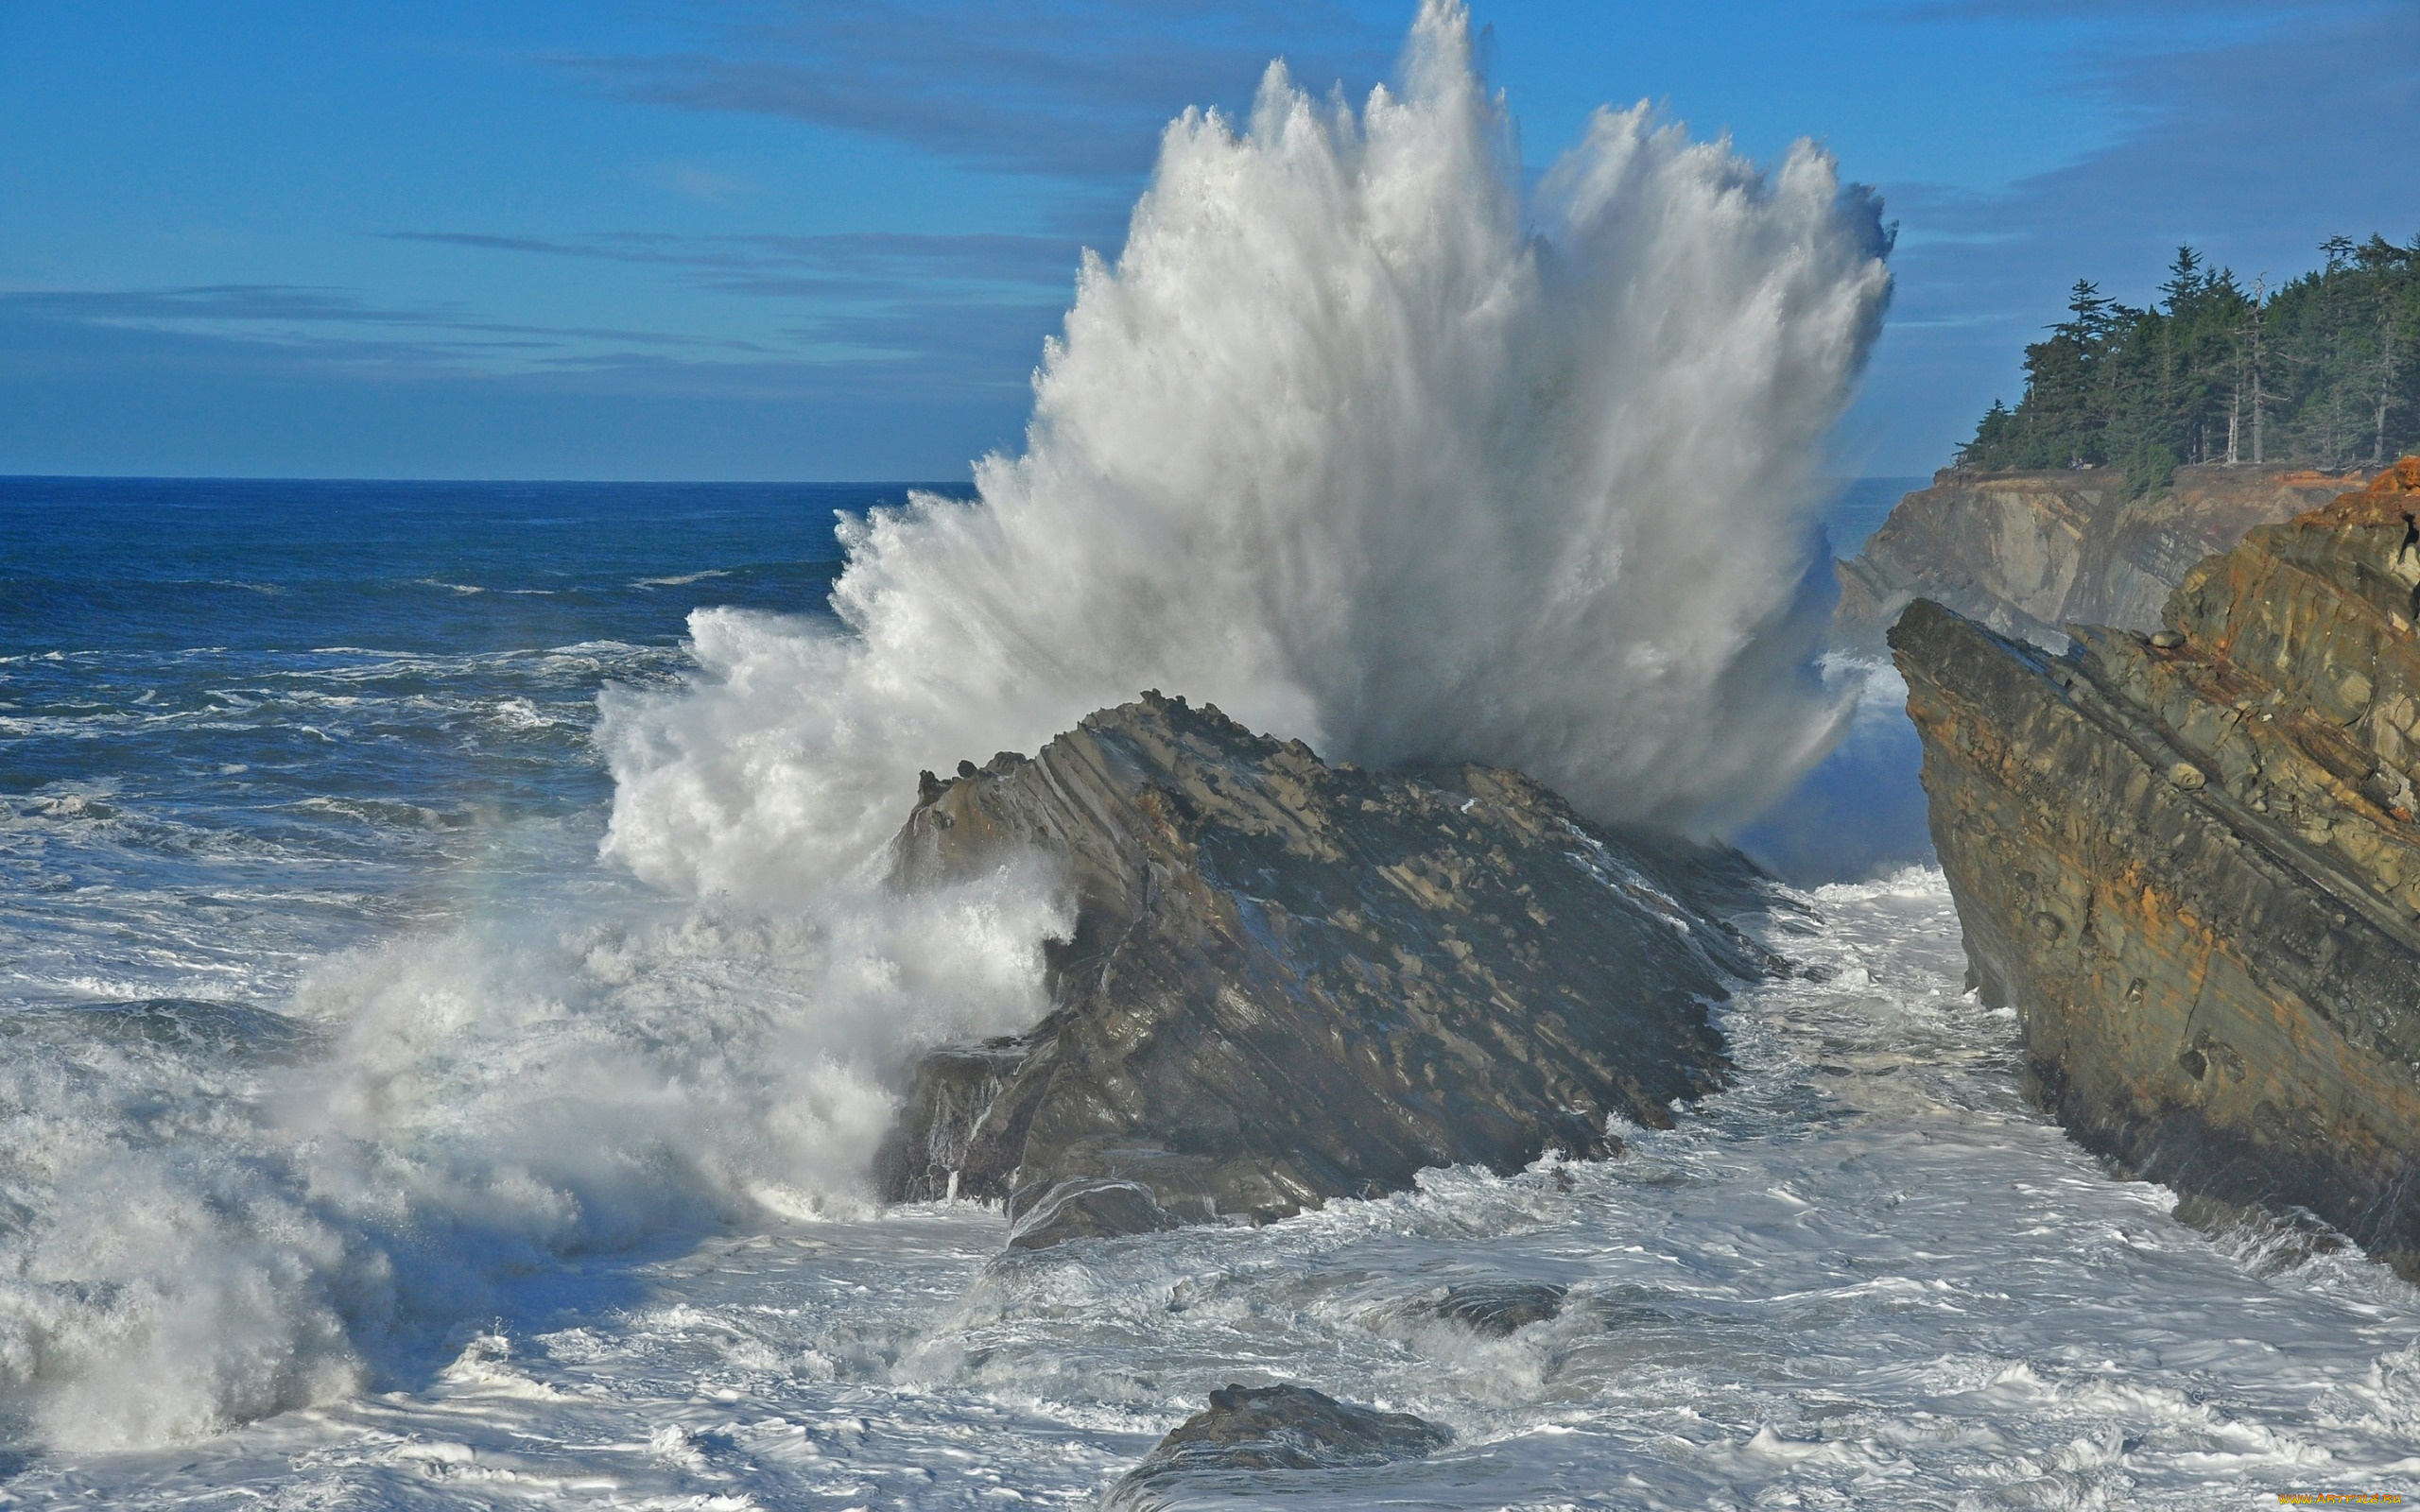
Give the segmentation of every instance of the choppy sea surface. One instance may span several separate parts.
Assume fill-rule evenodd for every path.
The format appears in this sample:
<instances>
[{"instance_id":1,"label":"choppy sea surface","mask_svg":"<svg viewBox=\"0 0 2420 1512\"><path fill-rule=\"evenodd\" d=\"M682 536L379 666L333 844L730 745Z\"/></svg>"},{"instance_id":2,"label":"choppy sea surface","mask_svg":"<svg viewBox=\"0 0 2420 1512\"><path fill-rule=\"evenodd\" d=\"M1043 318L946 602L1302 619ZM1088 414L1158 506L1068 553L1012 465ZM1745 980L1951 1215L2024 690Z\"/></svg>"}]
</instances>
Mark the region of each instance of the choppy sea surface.
<instances>
[{"instance_id":1,"label":"choppy sea surface","mask_svg":"<svg viewBox=\"0 0 2420 1512\"><path fill-rule=\"evenodd\" d=\"M804 1202L752 1176L816 1080L762 1080L848 952L781 944L783 920L660 914L658 900L596 856L611 786L592 736L602 686L670 687L694 607L816 614L838 562L831 512L897 501L902 489L0 481L0 1503L127 1506L845 1508L1085 1504L1219 1385L1289 1381L1446 1423L1456 1443L1421 1463L1193 1489L1185 1504L1325 1507L2085 1507L2274 1504L2278 1491L2420 1491L2420 1295L2317 1232L2184 1227L2162 1188L2114 1178L2018 1096L2015 1023L1965 995L1954 913L1936 871L1816 888L1772 943L1817 971L1747 989L1725 1010L1737 1085L1605 1164L1431 1173L1415 1192L1251 1229L1203 1229L1010 1257L996 1212ZM1568 1285L1561 1316L1489 1340L1421 1312L1445 1286L1483 1279Z\"/></svg>"}]
</instances>

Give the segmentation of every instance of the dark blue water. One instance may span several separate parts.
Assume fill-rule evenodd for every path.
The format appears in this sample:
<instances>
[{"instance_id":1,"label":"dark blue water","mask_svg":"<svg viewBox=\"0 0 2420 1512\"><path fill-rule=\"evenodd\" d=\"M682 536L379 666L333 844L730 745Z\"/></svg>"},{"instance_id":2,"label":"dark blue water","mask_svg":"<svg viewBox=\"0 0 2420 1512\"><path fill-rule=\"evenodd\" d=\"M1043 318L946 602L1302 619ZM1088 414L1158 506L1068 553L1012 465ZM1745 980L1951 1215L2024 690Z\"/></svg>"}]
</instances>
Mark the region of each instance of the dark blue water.
<instances>
[{"instance_id":1,"label":"dark blue water","mask_svg":"<svg viewBox=\"0 0 2420 1512\"><path fill-rule=\"evenodd\" d=\"M0 1005L68 998L273 996L305 958L385 930L432 923L547 884L607 885L586 872L610 791L590 734L603 683L657 684L679 674L685 616L702 605L821 613L838 562L835 514L904 502L908 486L491 484L0 478Z\"/></svg>"},{"instance_id":2,"label":"dark blue water","mask_svg":"<svg viewBox=\"0 0 2420 1512\"><path fill-rule=\"evenodd\" d=\"M1826 512L1825 526L1829 543L1837 557L1855 557L1905 494L1928 487L1929 477L1907 476L1868 476L1846 480Z\"/></svg>"}]
</instances>

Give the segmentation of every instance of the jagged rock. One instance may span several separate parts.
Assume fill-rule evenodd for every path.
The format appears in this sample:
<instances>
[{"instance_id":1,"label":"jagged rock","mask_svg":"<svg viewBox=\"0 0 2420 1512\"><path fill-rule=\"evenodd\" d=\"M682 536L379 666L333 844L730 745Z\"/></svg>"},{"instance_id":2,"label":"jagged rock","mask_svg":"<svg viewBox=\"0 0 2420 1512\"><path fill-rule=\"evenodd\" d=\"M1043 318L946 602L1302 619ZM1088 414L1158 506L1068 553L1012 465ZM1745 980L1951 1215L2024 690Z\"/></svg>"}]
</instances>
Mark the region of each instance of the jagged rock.
<instances>
[{"instance_id":1,"label":"jagged rock","mask_svg":"<svg viewBox=\"0 0 2420 1512\"><path fill-rule=\"evenodd\" d=\"M957 1173L964 1165L967 1143L1002 1087L1027 1057L1028 1046L1015 1039L996 1039L977 1046L955 1046L933 1051L924 1058L912 1093L886 1157L900 1172L898 1178L920 1200L945 1200L957 1197Z\"/></svg>"},{"instance_id":2,"label":"jagged rock","mask_svg":"<svg viewBox=\"0 0 2420 1512\"><path fill-rule=\"evenodd\" d=\"M1161 1231L1179 1226L1179 1220L1159 1205L1150 1188L1135 1181L1100 1177L1080 1177L1057 1181L1013 1226L1008 1244L1011 1248L1040 1249L1075 1239L1118 1237Z\"/></svg>"},{"instance_id":3,"label":"jagged rock","mask_svg":"<svg viewBox=\"0 0 2420 1512\"><path fill-rule=\"evenodd\" d=\"M2064 647L2063 626L2081 621L2129 628L2153 628L2168 594L2198 560L2231 547L2256 525L2283 521L2325 504L2363 477L2280 467L2194 466L2181 469L2169 488L2130 500L2120 472L2104 469L1974 473L1944 469L1930 488L1907 494L1856 558L1839 564L1841 597L1835 618L1835 641L1855 648L1878 648L1885 631L1913 598L1929 598L2004 633L2052 648Z\"/></svg>"},{"instance_id":4,"label":"jagged rock","mask_svg":"<svg viewBox=\"0 0 2420 1512\"><path fill-rule=\"evenodd\" d=\"M1055 1205L1069 1221L1019 1228L1030 1244L1080 1229L1146 1217L1136 1204L1068 1183L1132 1183L1175 1221L1278 1218L1332 1197L1401 1190L1425 1167L1470 1162L1510 1172L1550 1149L1597 1158L1617 1147L1609 1119L1668 1127L1671 1105L1720 1087L1727 1065L1706 1005L1769 964L1727 919L1765 903L1762 881L1737 852L1593 826L1520 774L1471 765L1418 777L1327 766L1305 745L1257 737L1216 712L1154 696L1090 717L1030 760L1007 752L954 782L931 783L895 845L895 880L906 888L982 871L1028 847L1056 858L1078 900L1074 937L1051 949L1052 1013L1024 1040L936 1054L924 1064L876 1176L892 1200L961 1195L1006 1202L1015 1223Z\"/></svg>"},{"instance_id":5,"label":"jagged rock","mask_svg":"<svg viewBox=\"0 0 2420 1512\"><path fill-rule=\"evenodd\" d=\"M1911 606L1891 634L1923 742L1932 833L1956 900L1975 978L1986 1001L2019 1010L2033 1087L2078 1139L2145 1175L2217 1201L2307 1209L2420 1280L2420 831L2412 821L2420 756L2420 644L2412 631L2420 551L2404 547L2420 496L2420 459L2408 459L2360 492L2287 524L2255 529L2238 549L2193 568L2168 603L2166 644L2132 632L2073 626L2074 650L2055 659L1924 601Z\"/></svg>"},{"instance_id":6,"label":"jagged rock","mask_svg":"<svg viewBox=\"0 0 2420 1512\"><path fill-rule=\"evenodd\" d=\"M1176 1481L1193 1476L1364 1468L1423 1457L1452 1442L1451 1431L1410 1415L1382 1412L1340 1402L1314 1389L1283 1384L1259 1388L1233 1385L1211 1393L1208 1408L1170 1432L1144 1461L1113 1486L1100 1503L1105 1512L1143 1512L1165 1505Z\"/></svg>"},{"instance_id":7,"label":"jagged rock","mask_svg":"<svg viewBox=\"0 0 2420 1512\"><path fill-rule=\"evenodd\" d=\"M1426 1309L1432 1315L1495 1337L1505 1337L1530 1324L1558 1317L1569 1289L1556 1284L1536 1282L1495 1281L1462 1283L1448 1287L1443 1296Z\"/></svg>"}]
</instances>

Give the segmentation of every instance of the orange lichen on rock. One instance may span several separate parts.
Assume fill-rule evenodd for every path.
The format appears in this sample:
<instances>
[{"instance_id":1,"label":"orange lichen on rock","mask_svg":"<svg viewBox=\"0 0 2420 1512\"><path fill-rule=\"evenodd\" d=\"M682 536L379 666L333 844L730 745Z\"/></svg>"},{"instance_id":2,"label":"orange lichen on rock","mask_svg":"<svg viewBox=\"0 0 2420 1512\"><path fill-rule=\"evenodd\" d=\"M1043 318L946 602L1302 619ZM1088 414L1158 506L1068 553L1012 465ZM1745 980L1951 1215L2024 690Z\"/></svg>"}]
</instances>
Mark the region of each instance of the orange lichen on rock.
<instances>
[{"instance_id":1,"label":"orange lichen on rock","mask_svg":"<svg viewBox=\"0 0 2420 1512\"><path fill-rule=\"evenodd\" d=\"M2403 513L2413 508L2414 495L2420 495L2420 456L2406 456L2377 476L2365 488L2347 492L2325 506L2296 517L2292 523L2299 526L2323 528L2371 525L2403 525Z\"/></svg>"},{"instance_id":2,"label":"orange lichen on rock","mask_svg":"<svg viewBox=\"0 0 2420 1512\"><path fill-rule=\"evenodd\" d=\"M2168 601L2159 636L2074 625L2074 651L2055 659L1928 603L1914 604L1891 633L1924 747L1932 830L1984 996L2019 1009L2034 1086L2078 1139L2160 1180L2203 1196L2310 1209L2420 1280L2420 547L2405 513L2420 513L2420 459L2407 458L2366 487L2287 522L2254 528L2236 549L2195 565Z\"/></svg>"}]
</instances>

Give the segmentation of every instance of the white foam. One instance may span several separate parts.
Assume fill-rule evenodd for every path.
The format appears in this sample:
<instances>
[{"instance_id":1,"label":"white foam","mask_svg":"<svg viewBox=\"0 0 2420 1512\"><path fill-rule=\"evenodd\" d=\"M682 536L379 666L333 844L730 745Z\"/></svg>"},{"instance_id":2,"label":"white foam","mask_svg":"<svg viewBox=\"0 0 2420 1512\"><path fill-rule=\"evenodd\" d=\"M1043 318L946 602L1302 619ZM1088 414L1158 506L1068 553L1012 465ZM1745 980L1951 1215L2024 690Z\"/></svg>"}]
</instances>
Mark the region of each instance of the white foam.
<instances>
[{"instance_id":1,"label":"white foam","mask_svg":"<svg viewBox=\"0 0 2420 1512\"><path fill-rule=\"evenodd\" d=\"M1877 205L1806 142L1768 173L1641 108L1604 112L1534 195L1525 194L1507 116L1475 73L1461 5L1426 0L1396 91L1375 91L1358 114L1270 70L1246 129L1198 111L1172 124L1115 266L1087 257L1063 335L1045 352L1024 455L979 463L974 504L927 496L851 524L834 599L843 628L720 610L690 622L700 674L683 695L609 701L604 729L618 786L608 851L657 882L769 898L846 867L890 833L918 769L1034 745L1150 685L1216 702L1255 728L1306 738L1333 759L1482 758L1529 770L1598 816L1712 824L1776 796L1827 747L1847 711L1810 667L1829 579L1811 528L1821 439L1850 396L1889 294Z\"/></svg>"},{"instance_id":2,"label":"white foam","mask_svg":"<svg viewBox=\"0 0 2420 1512\"><path fill-rule=\"evenodd\" d=\"M2014 1027L1960 991L1956 920L1938 871L1819 893L1820 927L1774 942L1834 975L1769 982L1726 1012L1741 1078L1668 1130L1633 1130L1624 1157L1498 1177L1469 1169L1427 1173L1413 1191L1254 1228L1207 1228L1006 1255L997 1213L935 1205L804 1226L759 1218L675 1255L559 1259L535 1296L505 1297L413 1386L265 1420L170 1454L40 1459L9 1487L31 1503L88 1492L114 1506L175 1506L206 1495L367 1505L517 1504L982 1505L1089 1499L1219 1385L1288 1380L1450 1425L1457 1441L1427 1463L1297 1481L1286 1502L1311 1507L1637 1505L2198 1506L2306 1491L2404 1490L2420 1404L2420 1300L2382 1268L2339 1251L2277 1269L2176 1224L2161 1189L2112 1178L2014 1093ZM1472 1279L1568 1285L1563 1314L1495 1340L1422 1316L1414 1303ZM1195 1485L1188 1505L1258 1505L1239 1490Z\"/></svg>"},{"instance_id":3,"label":"white foam","mask_svg":"<svg viewBox=\"0 0 2420 1512\"><path fill-rule=\"evenodd\" d=\"M495 1301L495 1287L575 1255L762 1212L864 1213L863 1171L893 1115L895 1074L925 1044L1022 1028L1041 1012L1039 940L1066 927L1046 885L1011 870L910 902L859 885L786 921L705 910L600 920L493 925L337 955L305 978L295 1007L333 1040L330 1053L295 1067L232 1062L75 1035L15 1039L0 1076L0 1177L17 1217L0 1235L0 1400L35 1442L80 1451L194 1439L270 1412L341 1400Z\"/></svg>"}]
</instances>

